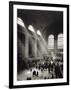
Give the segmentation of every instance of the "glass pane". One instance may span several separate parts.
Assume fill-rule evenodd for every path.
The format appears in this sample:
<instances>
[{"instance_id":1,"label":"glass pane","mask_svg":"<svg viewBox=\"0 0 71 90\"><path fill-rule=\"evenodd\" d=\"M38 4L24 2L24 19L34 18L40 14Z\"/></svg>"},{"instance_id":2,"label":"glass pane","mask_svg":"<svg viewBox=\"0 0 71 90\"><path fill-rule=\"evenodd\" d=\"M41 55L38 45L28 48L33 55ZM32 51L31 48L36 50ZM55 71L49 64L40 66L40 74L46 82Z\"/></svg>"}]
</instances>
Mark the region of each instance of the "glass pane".
<instances>
[{"instance_id":1,"label":"glass pane","mask_svg":"<svg viewBox=\"0 0 71 90\"><path fill-rule=\"evenodd\" d=\"M58 49L62 49L63 47L63 34L59 34L58 36L58 40L57 45L58 45Z\"/></svg>"},{"instance_id":2,"label":"glass pane","mask_svg":"<svg viewBox=\"0 0 71 90\"><path fill-rule=\"evenodd\" d=\"M52 35L50 35L48 39L48 49L53 49L54 47L54 36Z\"/></svg>"}]
</instances>

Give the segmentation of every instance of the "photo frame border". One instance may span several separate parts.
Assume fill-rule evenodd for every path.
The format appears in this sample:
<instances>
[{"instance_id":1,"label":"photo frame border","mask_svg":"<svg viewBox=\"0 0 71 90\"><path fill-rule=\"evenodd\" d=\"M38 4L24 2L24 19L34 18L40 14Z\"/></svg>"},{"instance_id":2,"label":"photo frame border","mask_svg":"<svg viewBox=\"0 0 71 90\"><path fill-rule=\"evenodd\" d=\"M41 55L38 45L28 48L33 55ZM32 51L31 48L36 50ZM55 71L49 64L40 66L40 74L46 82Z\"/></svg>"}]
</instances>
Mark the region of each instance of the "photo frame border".
<instances>
[{"instance_id":1,"label":"photo frame border","mask_svg":"<svg viewBox=\"0 0 71 90\"><path fill-rule=\"evenodd\" d=\"M10 1L9 4L9 86L10 90L12 88L22 88L35 87L51 86L58 86L65 85L69 85L69 5L63 4L57 4L43 3L36 3L28 2L24 2ZM51 83L45 84L47 83L43 84L35 84L31 85L33 84L27 85L13 85L13 5L29 5L33 6L31 5L38 6L44 6L57 7L67 8L67 82L55 83Z\"/></svg>"}]
</instances>

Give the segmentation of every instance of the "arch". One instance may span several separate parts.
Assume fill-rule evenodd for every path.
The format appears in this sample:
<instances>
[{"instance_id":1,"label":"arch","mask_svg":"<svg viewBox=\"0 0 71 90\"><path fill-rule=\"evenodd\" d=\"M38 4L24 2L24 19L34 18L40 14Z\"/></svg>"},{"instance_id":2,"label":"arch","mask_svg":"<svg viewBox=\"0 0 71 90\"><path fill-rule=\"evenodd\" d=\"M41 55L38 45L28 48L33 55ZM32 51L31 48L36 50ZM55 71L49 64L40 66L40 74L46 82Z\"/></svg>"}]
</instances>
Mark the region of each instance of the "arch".
<instances>
[{"instance_id":1,"label":"arch","mask_svg":"<svg viewBox=\"0 0 71 90\"><path fill-rule=\"evenodd\" d=\"M48 40L48 49L54 49L54 35L50 34L52 35L49 35Z\"/></svg>"},{"instance_id":2,"label":"arch","mask_svg":"<svg viewBox=\"0 0 71 90\"><path fill-rule=\"evenodd\" d=\"M37 30L37 33L40 37L41 35L41 34L40 30Z\"/></svg>"},{"instance_id":3,"label":"arch","mask_svg":"<svg viewBox=\"0 0 71 90\"><path fill-rule=\"evenodd\" d=\"M25 28L25 25L22 19L18 17L17 20L17 24L18 24L23 27Z\"/></svg>"},{"instance_id":4,"label":"arch","mask_svg":"<svg viewBox=\"0 0 71 90\"><path fill-rule=\"evenodd\" d=\"M58 34L58 38L57 43L58 49L63 49L63 34L61 33L62 34Z\"/></svg>"},{"instance_id":5,"label":"arch","mask_svg":"<svg viewBox=\"0 0 71 90\"><path fill-rule=\"evenodd\" d=\"M54 38L54 35L50 34L52 35L49 35L49 38L52 38L50 39Z\"/></svg>"},{"instance_id":6,"label":"arch","mask_svg":"<svg viewBox=\"0 0 71 90\"><path fill-rule=\"evenodd\" d=\"M29 25L28 28L29 30L35 33L35 31L32 25Z\"/></svg>"}]
</instances>

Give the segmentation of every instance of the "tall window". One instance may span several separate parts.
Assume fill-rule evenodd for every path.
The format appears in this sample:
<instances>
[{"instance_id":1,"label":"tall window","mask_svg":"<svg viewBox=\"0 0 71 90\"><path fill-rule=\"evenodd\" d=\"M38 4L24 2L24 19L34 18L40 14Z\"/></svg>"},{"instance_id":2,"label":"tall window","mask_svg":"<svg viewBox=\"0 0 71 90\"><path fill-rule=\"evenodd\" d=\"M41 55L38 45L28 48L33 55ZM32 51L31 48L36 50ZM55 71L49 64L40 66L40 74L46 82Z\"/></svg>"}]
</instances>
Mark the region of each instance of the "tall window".
<instances>
[{"instance_id":1,"label":"tall window","mask_svg":"<svg viewBox=\"0 0 71 90\"><path fill-rule=\"evenodd\" d=\"M48 49L54 49L54 35L50 35L48 38Z\"/></svg>"},{"instance_id":2,"label":"tall window","mask_svg":"<svg viewBox=\"0 0 71 90\"><path fill-rule=\"evenodd\" d=\"M63 34L59 34L58 36L58 40L57 45L58 45L58 49L63 49Z\"/></svg>"}]
</instances>

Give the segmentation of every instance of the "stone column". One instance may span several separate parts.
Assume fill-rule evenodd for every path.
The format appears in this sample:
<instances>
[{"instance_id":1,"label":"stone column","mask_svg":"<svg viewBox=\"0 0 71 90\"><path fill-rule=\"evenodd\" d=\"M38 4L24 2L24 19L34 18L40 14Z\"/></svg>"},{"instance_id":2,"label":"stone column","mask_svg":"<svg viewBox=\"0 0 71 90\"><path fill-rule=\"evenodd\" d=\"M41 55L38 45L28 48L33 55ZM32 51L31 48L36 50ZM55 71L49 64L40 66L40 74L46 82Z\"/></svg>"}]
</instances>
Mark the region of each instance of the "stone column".
<instances>
[{"instance_id":1,"label":"stone column","mask_svg":"<svg viewBox=\"0 0 71 90\"><path fill-rule=\"evenodd\" d=\"M25 36L25 57L28 58L29 56L29 40L28 33L26 33Z\"/></svg>"},{"instance_id":2,"label":"stone column","mask_svg":"<svg viewBox=\"0 0 71 90\"><path fill-rule=\"evenodd\" d=\"M37 39L35 37L31 37L31 41L32 49L31 47L33 57L37 57Z\"/></svg>"},{"instance_id":3,"label":"stone column","mask_svg":"<svg viewBox=\"0 0 71 90\"><path fill-rule=\"evenodd\" d=\"M34 56L37 57L37 39L35 37L34 44Z\"/></svg>"},{"instance_id":4,"label":"stone column","mask_svg":"<svg viewBox=\"0 0 71 90\"><path fill-rule=\"evenodd\" d=\"M54 38L54 51L56 55L57 47L57 35L55 35Z\"/></svg>"}]
</instances>

